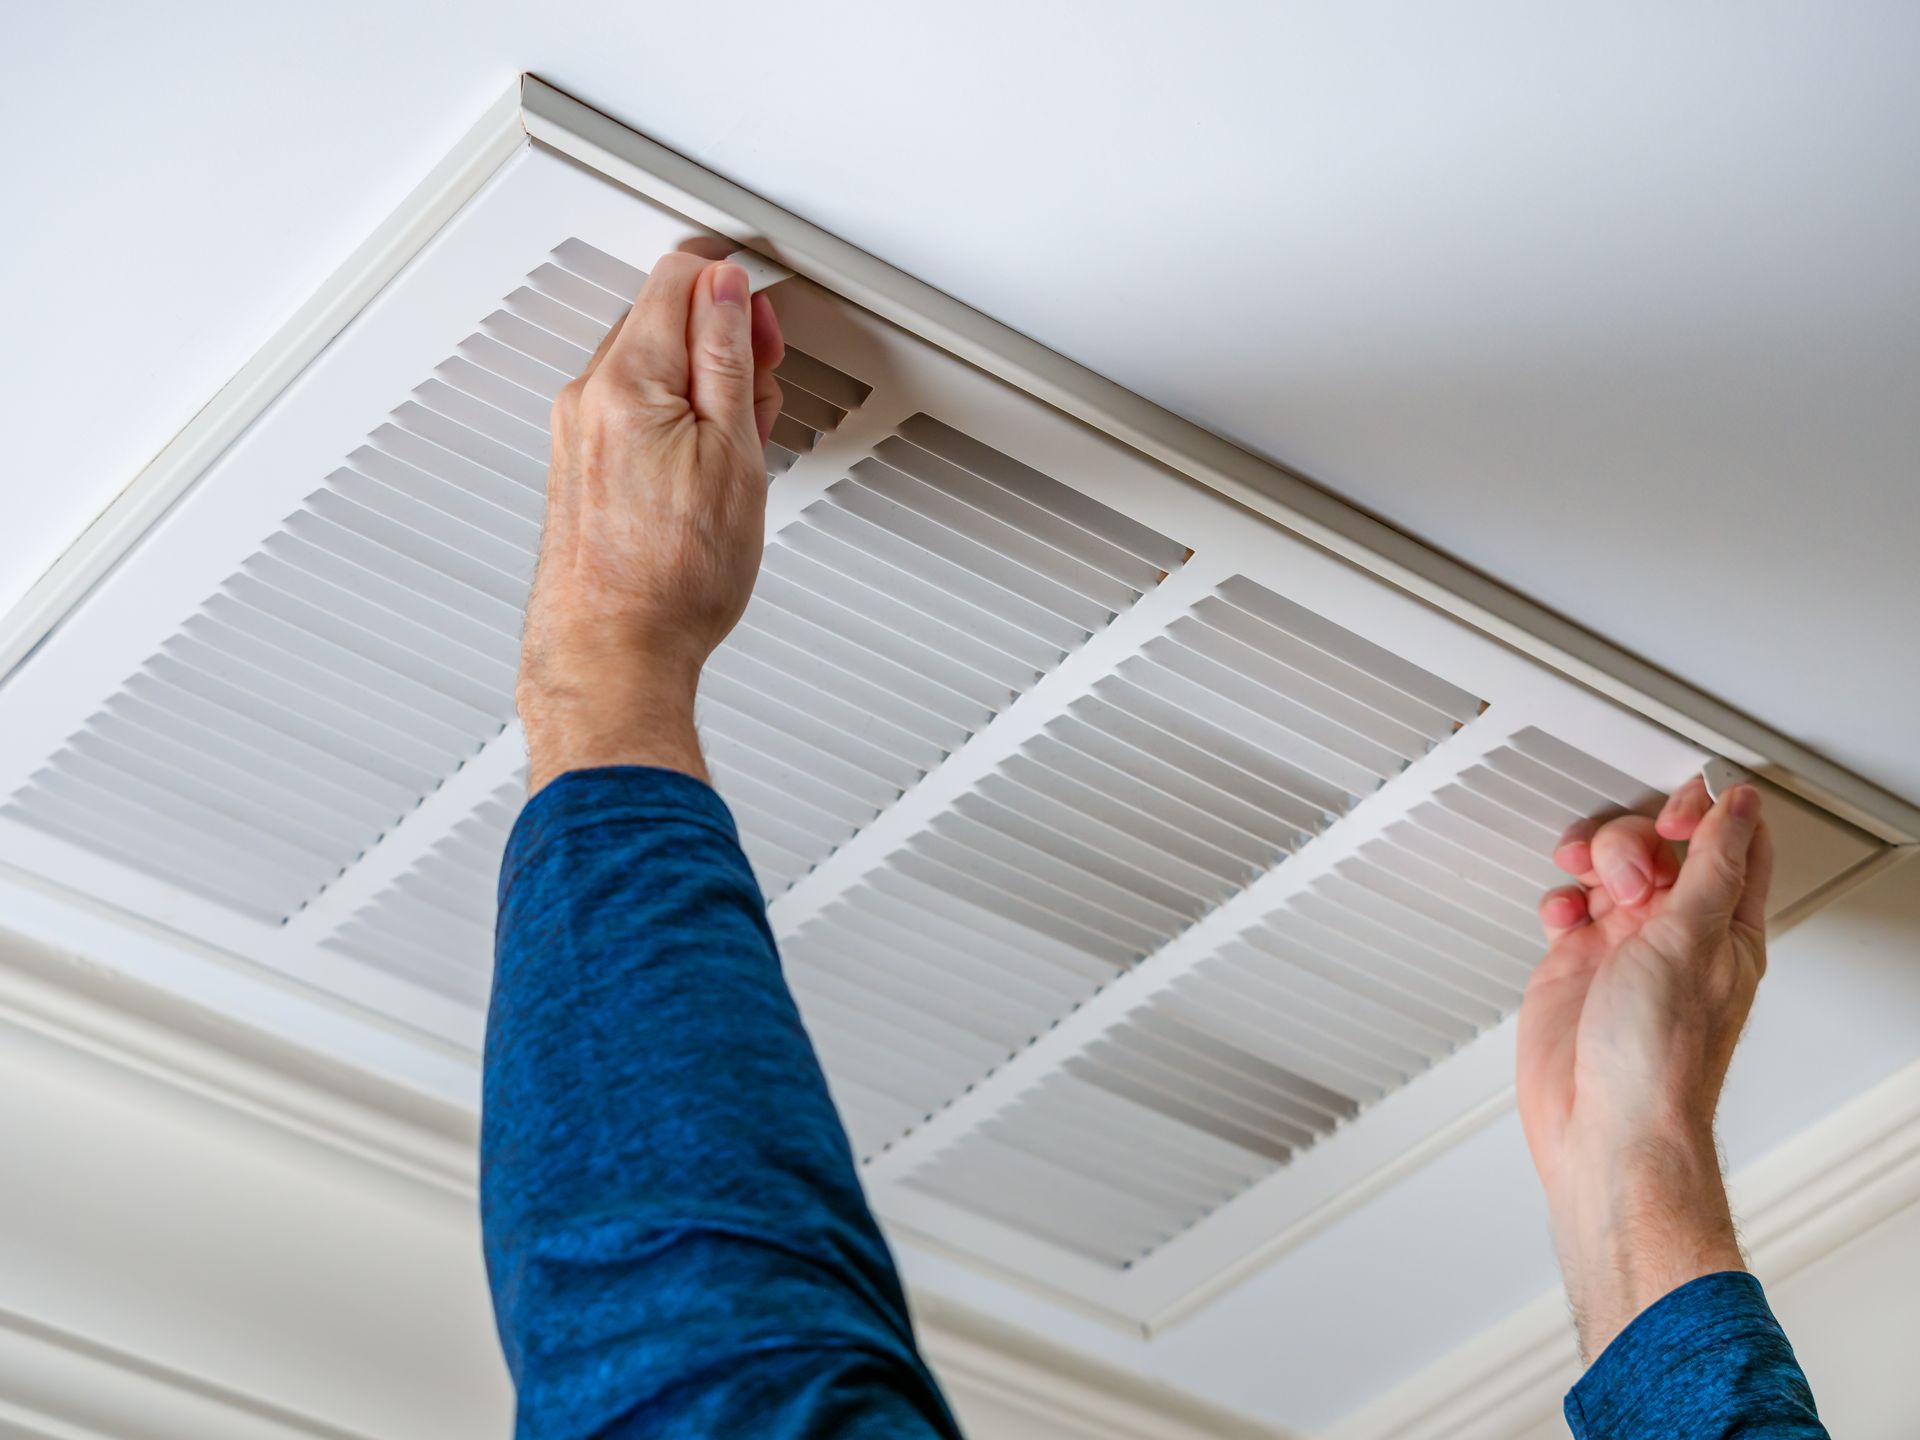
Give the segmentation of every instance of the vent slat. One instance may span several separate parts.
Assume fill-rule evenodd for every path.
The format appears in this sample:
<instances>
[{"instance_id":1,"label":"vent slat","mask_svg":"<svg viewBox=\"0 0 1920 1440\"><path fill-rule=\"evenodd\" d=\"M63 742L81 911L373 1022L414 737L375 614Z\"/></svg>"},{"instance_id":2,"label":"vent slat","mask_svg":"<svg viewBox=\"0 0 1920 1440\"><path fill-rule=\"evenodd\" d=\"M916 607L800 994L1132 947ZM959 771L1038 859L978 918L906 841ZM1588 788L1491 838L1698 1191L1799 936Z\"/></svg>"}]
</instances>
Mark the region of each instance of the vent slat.
<instances>
[{"instance_id":1,"label":"vent slat","mask_svg":"<svg viewBox=\"0 0 1920 1440\"><path fill-rule=\"evenodd\" d=\"M483 334L566 377L576 376L583 372L591 358L591 349L571 343L506 310L499 310L485 318L479 326Z\"/></svg>"},{"instance_id":2,"label":"vent slat","mask_svg":"<svg viewBox=\"0 0 1920 1440\"><path fill-rule=\"evenodd\" d=\"M31 784L0 810L7 818L160 879L184 891L268 924L280 913L276 901L293 893L270 883L263 884L243 870L218 870L208 874L197 866L198 852L177 852L164 845L155 845L135 827L126 827L85 810L73 807Z\"/></svg>"},{"instance_id":3,"label":"vent slat","mask_svg":"<svg viewBox=\"0 0 1920 1440\"><path fill-rule=\"evenodd\" d=\"M243 572L228 579L222 594L209 598L204 614L237 629L244 629L326 671L375 693L390 695L409 710L438 721L455 733L478 739L492 734L504 720L502 693L416 654L378 634Z\"/></svg>"},{"instance_id":4,"label":"vent slat","mask_svg":"<svg viewBox=\"0 0 1920 1440\"><path fill-rule=\"evenodd\" d=\"M290 777L288 784L323 787L349 805L364 806L376 814L395 814L410 803L410 790L402 783L367 769L312 741L234 705L215 688L213 695L199 693L205 679L183 665L150 661L147 671L130 679L121 698L175 718L185 727L266 758Z\"/></svg>"},{"instance_id":5,"label":"vent slat","mask_svg":"<svg viewBox=\"0 0 1920 1440\"><path fill-rule=\"evenodd\" d=\"M563 304L537 289L524 286L510 293L505 300L505 308L513 314L544 331L586 352L589 359L611 325L597 323L587 314Z\"/></svg>"},{"instance_id":6,"label":"vent slat","mask_svg":"<svg viewBox=\"0 0 1920 1440\"><path fill-rule=\"evenodd\" d=\"M550 460L551 438L546 421L528 422L483 400L474 397L436 378L424 382L413 391L413 399L426 409L512 451L544 469Z\"/></svg>"},{"instance_id":7,"label":"vent slat","mask_svg":"<svg viewBox=\"0 0 1920 1440\"><path fill-rule=\"evenodd\" d=\"M1074 644L1107 625L1113 612L1045 574L1028 568L974 538L945 526L892 498L868 482L895 473L863 460L852 467L851 480L835 486L828 494L839 508L895 534L955 566L969 569L1000 588L1016 601L1038 607L1072 624L1078 632Z\"/></svg>"},{"instance_id":8,"label":"vent slat","mask_svg":"<svg viewBox=\"0 0 1920 1440\"><path fill-rule=\"evenodd\" d=\"M491 371L462 356L456 355L435 368L434 376L451 388L504 412L531 426L545 429L550 425L551 399Z\"/></svg>"},{"instance_id":9,"label":"vent slat","mask_svg":"<svg viewBox=\"0 0 1920 1440\"><path fill-rule=\"evenodd\" d=\"M864 404L871 391L870 387L839 370L789 345L775 374L784 389L792 388L802 390L827 402L843 411L854 411Z\"/></svg>"},{"instance_id":10,"label":"vent slat","mask_svg":"<svg viewBox=\"0 0 1920 1440\"><path fill-rule=\"evenodd\" d=\"M1123 664L1115 675L1095 683L1094 694L1166 738L1158 743L1159 753L1190 759L1195 772L1213 783L1226 785L1302 832L1317 833L1347 808L1352 796L1335 792L1211 721L1133 683L1136 667Z\"/></svg>"},{"instance_id":11,"label":"vent slat","mask_svg":"<svg viewBox=\"0 0 1920 1440\"><path fill-rule=\"evenodd\" d=\"M395 424L379 424L367 437L370 443L353 450L352 460L372 449L437 480L461 494L471 495L520 518L522 535L531 529L538 544L541 518L547 511L547 487L533 486L482 465ZM375 469L366 473L386 479Z\"/></svg>"},{"instance_id":12,"label":"vent slat","mask_svg":"<svg viewBox=\"0 0 1920 1440\"><path fill-rule=\"evenodd\" d=\"M457 548L359 504L331 490L321 490L308 498L309 512L402 555L516 612L524 605L530 576L508 574L473 558Z\"/></svg>"},{"instance_id":13,"label":"vent slat","mask_svg":"<svg viewBox=\"0 0 1920 1440\"><path fill-rule=\"evenodd\" d=\"M918 414L901 423L899 434L918 448L962 468L1112 546L1129 553L1160 573L1172 572L1184 562L1186 551L1180 544L1071 487L1000 452L926 414Z\"/></svg>"},{"instance_id":14,"label":"vent slat","mask_svg":"<svg viewBox=\"0 0 1920 1440\"><path fill-rule=\"evenodd\" d=\"M124 723L103 715L89 731L73 738L72 755L96 767L128 776L147 787L145 794L171 806L169 795L190 806L201 806L232 819L237 826L263 833L308 856L323 859L357 855L363 828L338 815L298 809L283 803L263 804L247 781L174 752L158 754L141 737L128 735Z\"/></svg>"},{"instance_id":15,"label":"vent slat","mask_svg":"<svg viewBox=\"0 0 1920 1440\"><path fill-rule=\"evenodd\" d=\"M942 488L870 457L850 467L850 474L863 488L968 542L1032 577L1073 597L1069 602L1097 617L1095 626L1132 603L1138 593L1123 582L1115 581L1084 562L1041 541L999 515L976 509Z\"/></svg>"},{"instance_id":16,"label":"vent slat","mask_svg":"<svg viewBox=\"0 0 1920 1440\"><path fill-rule=\"evenodd\" d=\"M350 454L348 468L486 535L517 552L512 565L521 564L517 555L537 552L541 527L538 511L541 500L516 482L482 471L488 478L484 489L453 481L410 464L374 446L362 446ZM455 459L447 452L440 452L441 461Z\"/></svg>"},{"instance_id":17,"label":"vent slat","mask_svg":"<svg viewBox=\"0 0 1920 1440\"><path fill-rule=\"evenodd\" d=\"M513 691L518 664L504 657L472 650L442 632L364 597L360 592L320 578L263 550L243 564L243 572L275 591L339 617L349 625L390 638L396 648L419 661L408 660L409 669L444 678L464 697L480 697L493 709Z\"/></svg>"},{"instance_id":18,"label":"vent slat","mask_svg":"<svg viewBox=\"0 0 1920 1440\"><path fill-rule=\"evenodd\" d=\"M1016 685L1023 686L1061 660L1063 651L922 577L903 570L883 558L843 542L805 520L782 531L781 541L788 549L838 573L886 599L886 604L905 607L976 638L980 644L1021 662L1022 670L1014 672Z\"/></svg>"},{"instance_id":19,"label":"vent slat","mask_svg":"<svg viewBox=\"0 0 1920 1440\"><path fill-rule=\"evenodd\" d=\"M1063 836L1081 835L1089 848L1139 870L1151 869L1161 884L1177 888L1204 907L1216 903L1251 877L1247 866L1144 811L1138 810L1039 763L1030 752L1010 756L998 773L982 778L976 793L1029 816L1034 824Z\"/></svg>"},{"instance_id":20,"label":"vent slat","mask_svg":"<svg viewBox=\"0 0 1920 1440\"><path fill-rule=\"evenodd\" d=\"M763 574L770 573L849 612L884 615L890 628L906 639L994 683L980 688L985 695L1016 693L1037 678L1034 668L986 643L954 619L898 603L892 595L871 588L784 545L770 549Z\"/></svg>"},{"instance_id":21,"label":"vent slat","mask_svg":"<svg viewBox=\"0 0 1920 1440\"><path fill-rule=\"evenodd\" d=\"M870 554L899 572L912 574L1012 628L1026 632L1042 642L1054 653L1054 661L1084 641L1089 631L1034 604L990 578L929 549L844 505L844 500L872 498L837 487L803 513L802 521L859 553Z\"/></svg>"},{"instance_id":22,"label":"vent slat","mask_svg":"<svg viewBox=\"0 0 1920 1440\"><path fill-rule=\"evenodd\" d=\"M1469 692L1451 684L1400 655L1372 643L1268 589L1240 576L1222 584L1220 593L1227 601L1270 625L1306 642L1345 664L1388 683L1459 726L1470 722L1481 712L1482 702Z\"/></svg>"},{"instance_id":23,"label":"vent slat","mask_svg":"<svg viewBox=\"0 0 1920 1440\"><path fill-rule=\"evenodd\" d=\"M530 272L529 279L536 290L593 319L602 334L626 313L639 290L638 285L619 295L549 261Z\"/></svg>"},{"instance_id":24,"label":"vent slat","mask_svg":"<svg viewBox=\"0 0 1920 1440\"><path fill-rule=\"evenodd\" d=\"M430 409L416 401L407 400L391 411L391 421L397 427L535 492L544 493L547 463L545 458L535 458Z\"/></svg>"},{"instance_id":25,"label":"vent slat","mask_svg":"<svg viewBox=\"0 0 1920 1440\"><path fill-rule=\"evenodd\" d=\"M260 552L339 591L363 597L365 601L417 630L438 635L445 644L461 647L492 662L497 669L511 669L518 664L518 637L487 625L483 617L474 617L455 611L435 599L285 531L269 539Z\"/></svg>"},{"instance_id":26,"label":"vent slat","mask_svg":"<svg viewBox=\"0 0 1920 1440\"><path fill-rule=\"evenodd\" d=\"M477 334L462 341L456 348L457 354L479 367L544 399L549 409L561 390L572 378L570 374L540 362L485 334Z\"/></svg>"},{"instance_id":27,"label":"vent slat","mask_svg":"<svg viewBox=\"0 0 1920 1440\"><path fill-rule=\"evenodd\" d=\"M914 479L990 521L1008 525L1074 564L1073 574L1103 576L1124 588L1122 592L1143 593L1157 583L1161 570L1080 527L1062 519L1020 493L993 484L975 474L894 436L876 445L872 454L890 468Z\"/></svg>"}]
</instances>

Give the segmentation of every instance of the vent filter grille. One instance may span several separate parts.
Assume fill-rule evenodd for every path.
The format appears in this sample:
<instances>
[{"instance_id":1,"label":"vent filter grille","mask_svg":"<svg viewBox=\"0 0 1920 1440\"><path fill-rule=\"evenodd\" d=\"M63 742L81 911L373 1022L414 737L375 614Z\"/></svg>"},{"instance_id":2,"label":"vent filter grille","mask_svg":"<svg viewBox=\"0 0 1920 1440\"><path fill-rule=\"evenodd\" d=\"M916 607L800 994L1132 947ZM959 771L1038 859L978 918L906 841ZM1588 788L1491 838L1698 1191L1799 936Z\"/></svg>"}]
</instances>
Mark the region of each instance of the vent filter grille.
<instances>
[{"instance_id":1,"label":"vent filter grille","mask_svg":"<svg viewBox=\"0 0 1920 1440\"><path fill-rule=\"evenodd\" d=\"M1532 727L1519 732L1343 861L1293 893L1066 1060L1064 1068L906 1178L908 1184L1109 1265L1130 1265L1513 1011L1539 952L1534 901L1561 877L1544 856L1572 820L1611 809L1644 810L1659 799L1635 780Z\"/></svg>"},{"instance_id":2,"label":"vent filter grille","mask_svg":"<svg viewBox=\"0 0 1920 1440\"><path fill-rule=\"evenodd\" d=\"M1239 576L1202 599L927 825L864 881L787 941L788 970L866 1151L908 1130L1127 968L1166 945L1207 912L1270 870L1396 771L1479 712L1478 700ZM901 1000L919 993L919 1014L903 1014Z\"/></svg>"}]
</instances>

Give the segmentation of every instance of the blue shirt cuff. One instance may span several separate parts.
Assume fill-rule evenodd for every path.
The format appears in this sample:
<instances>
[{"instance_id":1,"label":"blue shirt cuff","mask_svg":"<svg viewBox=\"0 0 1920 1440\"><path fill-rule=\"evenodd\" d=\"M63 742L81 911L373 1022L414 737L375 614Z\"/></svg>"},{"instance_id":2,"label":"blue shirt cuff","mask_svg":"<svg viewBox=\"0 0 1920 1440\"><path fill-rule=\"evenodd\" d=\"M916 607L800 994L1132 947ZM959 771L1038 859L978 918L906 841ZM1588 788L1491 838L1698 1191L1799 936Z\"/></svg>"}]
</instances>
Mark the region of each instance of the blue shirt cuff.
<instances>
[{"instance_id":1,"label":"blue shirt cuff","mask_svg":"<svg viewBox=\"0 0 1920 1440\"><path fill-rule=\"evenodd\" d=\"M1822 1434L1805 1379L1755 1277L1732 1271L1701 1276L1675 1289L1639 1314L1611 1343L1568 1394L1565 1404L1566 1421L1577 1440L1625 1440L1629 1437L1685 1435L1714 1436L1736 1432L1723 1426L1761 1415L1791 1424L1803 1420L1812 1428L1768 1429L1766 1435Z\"/></svg>"},{"instance_id":2,"label":"blue shirt cuff","mask_svg":"<svg viewBox=\"0 0 1920 1440\"><path fill-rule=\"evenodd\" d=\"M511 831L503 857L497 896L503 906L515 877L550 844L608 821L661 821L705 825L737 847L738 834L731 812L712 786L681 771L644 765L616 765L564 772L540 789L526 804Z\"/></svg>"}]
</instances>

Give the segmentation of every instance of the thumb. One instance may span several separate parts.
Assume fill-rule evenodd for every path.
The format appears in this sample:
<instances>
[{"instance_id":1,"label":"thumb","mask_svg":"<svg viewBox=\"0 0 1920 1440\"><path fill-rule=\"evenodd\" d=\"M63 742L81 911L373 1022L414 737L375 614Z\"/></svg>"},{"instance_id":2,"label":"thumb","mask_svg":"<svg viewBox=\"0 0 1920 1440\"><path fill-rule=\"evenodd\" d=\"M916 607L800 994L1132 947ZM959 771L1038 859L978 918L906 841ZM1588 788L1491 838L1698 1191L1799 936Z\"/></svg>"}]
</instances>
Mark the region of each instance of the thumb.
<instances>
[{"instance_id":1,"label":"thumb","mask_svg":"<svg viewBox=\"0 0 1920 1440\"><path fill-rule=\"evenodd\" d=\"M738 265L722 263L708 266L696 283L689 323L690 381L689 400L697 418L758 449L754 399L755 364L752 346L749 282L745 271Z\"/></svg>"},{"instance_id":2,"label":"thumb","mask_svg":"<svg viewBox=\"0 0 1920 1440\"><path fill-rule=\"evenodd\" d=\"M1748 890L1764 890L1765 876L1752 872L1751 862L1760 825L1761 796L1752 785L1738 785L1722 796L1701 822L1690 842L1670 899L1670 907L1695 923L1717 927L1726 925L1739 910L1744 916L1755 904ZM1764 904L1764 893L1758 895L1758 903Z\"/></svg>"}]
</instances>

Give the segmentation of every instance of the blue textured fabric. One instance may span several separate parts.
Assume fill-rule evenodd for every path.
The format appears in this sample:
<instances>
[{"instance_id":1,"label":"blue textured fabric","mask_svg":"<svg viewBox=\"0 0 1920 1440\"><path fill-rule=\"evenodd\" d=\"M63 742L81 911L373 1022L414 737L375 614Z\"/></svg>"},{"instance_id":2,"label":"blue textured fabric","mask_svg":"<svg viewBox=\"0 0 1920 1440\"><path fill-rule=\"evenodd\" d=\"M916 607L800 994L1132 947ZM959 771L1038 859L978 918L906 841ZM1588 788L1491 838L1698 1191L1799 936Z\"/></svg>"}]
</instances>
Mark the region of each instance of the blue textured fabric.
<instances>
[{"instance_id":1,"label":"blue textured fabric","mask_svg":"<svg viewBox=\"0 0 1920 1440\"><path fill-rule=\"evenodd\" d=\"M675 771L622 767L565 774L530 800L510 839L501 876L494 990L486 1046L481 1192L486 1254L502 1341L518 1388L520 1440L576 1440L586 1436L957 1439L959 1433L914 1344L899 1278L859 1188L854 1159L782 976L760 894L726 808L711 788Z\"/></svg>"},{"instance_id":2,"label":"blue textured fabric","mask_svg":"<svg viewBox=\"0 0 1920 1440\"><path fill-rule=\"evenodd\" d=\"M1674 1440L1827 1440L1807 1382L1755 1276L1742 1272L1721 1272L1687 1282L1647 1308L1618 1335L1565 1398L1565 1415L1576 1440L1635 1440L1669 1436Z\"/></svg>"},{"instance_id":3,"label":"blue textured fabric","mask_svg":"<svg viewBox=\"0 0 1920 1440\"><path fill-rule=\"evenodd\" d=\"M853 1158L783 978L762 902L727 809L710 788L675 771L620 767L565 774L532 798L514 829L502 867L495 978L486 1049L481 1195L486 1255L502 1342L519 1391L519 1440L584 1440L588 1437L754 1437L758 1440L958 1440L959 1433L915 1346L897 1273L860 1190ZM1580 1440L1796 1440L1825 1435L1794 1357L1751 1276L1719 1274L1693 1282L1649 1308L1618 1337L1567 1398L1567 1418Z\"/></svg>"}]
</instances>

